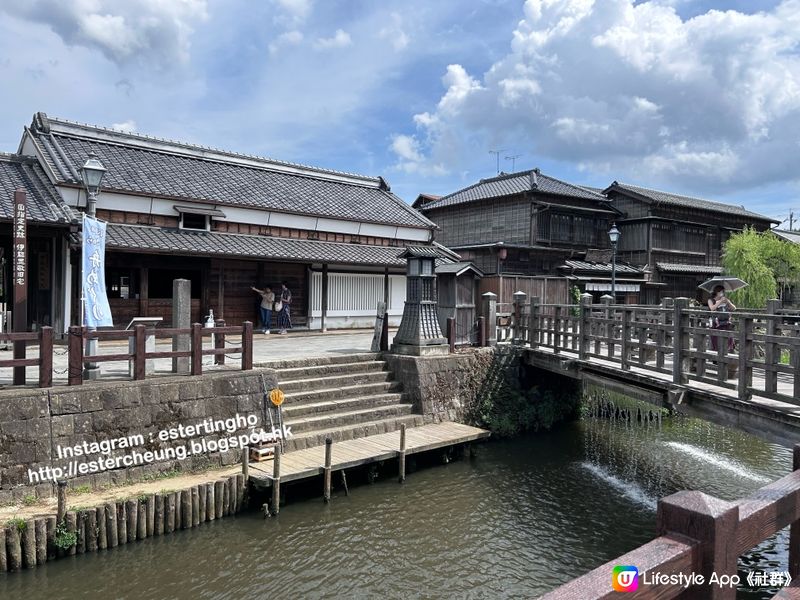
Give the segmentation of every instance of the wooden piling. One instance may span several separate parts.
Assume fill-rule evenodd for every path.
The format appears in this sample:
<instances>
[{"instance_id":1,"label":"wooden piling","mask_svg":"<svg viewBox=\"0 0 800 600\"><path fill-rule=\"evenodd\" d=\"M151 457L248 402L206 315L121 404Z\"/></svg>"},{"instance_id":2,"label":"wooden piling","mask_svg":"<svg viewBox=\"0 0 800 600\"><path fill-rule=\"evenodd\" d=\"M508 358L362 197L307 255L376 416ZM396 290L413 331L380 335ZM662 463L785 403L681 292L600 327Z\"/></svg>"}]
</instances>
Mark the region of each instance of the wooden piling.
<instances>
[{"instance_id":1,"label":"wooden piling","mask_svg":"<svg viewBox=\"0 0 800 600\"><path fill-rule=\"evenodd\" d=\"M224 511L224 502L225 498L224 485L224 481L220 480L215 482L215 500L216 518L219 519L223 517Z\"/></svg>"},{"instance_id":2,"label":"wooden piling","mask_svg":"<svg viewBox=\"0 0 800 600\"><path fill-rule=\"evenodd\" d=\"M138 521L138 499L126 500L127 534L127 538L128 544L137 540Z\"/></svg>"},{"instance_id":3,"label":"wooden piling","mask_svg":"<svg viewBox=\"0 0 800 600\"><path fill-rule=\"evenodd\" d=\"M229 510L228 514L232 515L236 514L237 510L238 491L237 486L237 482L236 475L232 475L227 478L227 482L226 487L228 489L229 501Z\"/></svg>"},{"instance_id":4,"label":"wooden piling","mask_svg":"<svg viewBox=\"0 0 800 600\"><path fill-rule=\"evenodd\" d=\"M64 520L66 513L66 482L62 480L63 481L58 481L57 490L57 522L60 523L64 522Z\"/></svg>"},{"instance_id":5,"label":"wooden piling","mask_svg":"<svg viewBox=\"0 0 800 600\"><path fill-rule=\"evenodd\" d=\"M249 447L245 446L242 450L242 473L246 482L249 477Z\"/></svg>"},{"instance_id":6,"label":"wooden piling","mask_svg":"<svg viewBox=\"0 0 800 600\"><path fill-rule=\"evenodd\" d=\"M83 554L86 550L86 538L85 515L85 511L76 511L76 539L75 550L76 554Z\"/></svg>"},{"instance_id":7,"label":"wooden piling","mask_svg":"<svg viewBox=\"0 0 800 600\"><path fill-rule=\"evenodd\" d=\"M126 505L125 501L118 501L116 504L117 526L117 540L119 545L126 544L128 540L127 527Z\"/></svg>"},{"instance_id":8,"label":"wooden piling","mask_svg":"<svg viewBox=\"0 0 800 600\"><path fill-rule=\"evenodd\" d=\"M7 562L7 571L17 571L21 569L22 565L22 552L20 534L18 527L13 523L5 529Z\"/></svg>"},{"instance_id":9,"label":"wooden piling","mask_svg":"<svg viewBox=\"0 0 800 600\"><path fill-rule=\"evenodd\" d=\"M27 569L35 568L37 563L36 550L35 523L33 519L27 519L24 528L21 534L21 540L23 567Z\"/></svg>"},{"instance_id":10,"label":"wooden piling","mask_svg":"<svg viewBox=\"0 0 800 600\"><path fill-rule=\"evenodd\" d=\"M325 458L323 478L323 498L325 503L329 503L331 498L331 473L332 451L332 438L328 436L325 440Z\"/></svg>"},{"instance_id":11,"label":"wooden piling","mask_svg":"<svg viewBox=\"0 0 800 600\"><path fill-rule=\"evenodd\" d=\"M174 527L173 531L181 530L182 524L182 491L175 491L175 508Z\"/></svg>"},{"instance_id":12,"label":"wooden piling","mask_svg":"<svg viewBox=\"0 0 800 600\"><path fill-rule=\"evenodd\" d=\"M0 527L0 573L6 572L8 569L7 557L6 542L6 533L5 528Z\"/></svg>"},{"instance_id":13,"label":"wooden piling","mask_svg":"<svg viewBox=\"0 0 800 600\"><path fill-rule=\"evenodd\" d=\"M199 493L198 486L193 486L191 489L191 527L197 527L199 524Z\"/></svg>"},{"instance_id":14,"label":"wooden piling","mask_svg":"<svg viewBox=\"0 0 800 600\"><path fill-rule=\"evenodd\" d=\"M208 492L207 489L207 484L201 484L198 488L198 517L199 523L203 523L207 520L207 516L206 509Z\"/></svg>"},{"instance_id":15,"label":"wooden piling","mask_svg":"<svg viewBox=\"0 0 800 600\"><path fill-rule=\"evenodd\" d=\"M67 532L77 534L77 516L75 511L67 511L65 517L66 526ZM66 552L67 555L72 556L76 554L76 544L73 544Z\"/></svg>"},{"instance_id":16,"label":"wooden piling","mask_svg":"<svg viewBox=\"0 0 800 600\"><path fill-rule=\"evenodd\" d=\"M98 550L104 550L108 548L108 536L106 524L105 506L100 506L96 508L97 541Z\"/></svg>"},{"instance_id":17,"label":"wooden piling","mask_svg":"<svg viewBox=\"0 0 800 600\"><path fill-rule=\"evenodd\" d=\"M147 538L147 518L146 499L139 498L137 502L138 513L137 522L137 539L141 540Z\"/></svg>"},{"instance_id":18,"label":"wooden piling","mask_svg":"<svg viewBox=\"0 0 800 600\"><path fill-rule=\"evenodd\" d=\"M272 502L270 508L272 515L276 516L279 514L280 496L280 473L281 451L279 446L276 446L273 461L272 493Z\"/></svg>"},{"instance_id":19,"label":"wooden piling","mask_svg":"<svg viewBox=\"0 0 800 600\"><path fill-rule=\"evenodd\" d=\"M181 497L181 529L187 529L192 527L192 505L191 490L182 490Z\"/></svg>"},{"instance_id":20,"label":"wooden piling","mask_svg":"<svg viewBox=\"0 0 800 600\"><path fill-rule=\"evenodd\" d=\"M406 480L406 426L403 422L400 427L400 439L399 462L399 482L402 483Z\"/></svg>"},{"instance_id":21,"label":"wooden piling","mask_svg":"<svg viewBox=\"0 0 800 600\"><path fill-rule=\"evenodd\" d=\"M155 500L156 496L154 494L150 494L145 501L146 525L146 532L145 530L146 537L153 537L155 530Z\"/></svg>"},{"instance_id":22,"label":"wooden piling","mask_svg":"<svg viewBox=\"0 0 800 600\"><path fill-rule=\"evenodd\" d=\"M46 543L47 559L51 560L56 558L55 534L57 522L55 516L49 516L45 518L46 532ZM4 553L4 546L0 543L0 554Z\"/></svg>"},{"instance_id":23,"label":"wooden piling","mask_svg":"<svg viewBox=\"0 0 800 600\"><path fill-rule=\"evenodd\" d=\"M247 499L247 491L248 481L247 477L243 474L237 474L236 477L237 503L237 512L242 512L245 507Z\"/></svg>"},{"instance_id":24,"label":"wooden piling","mask_svg":"<svg viewBox=\"0 0 800 600\"><path fill-rule=\"evenodd\" d=\"M154 517L154 535L163 535L165 524L165 497L161 494L156 494L154 504L155 504Z\"/></svg>"},{"instance_id":25,"label":"wooden piling","mask_svg":"<svg viewBox=\"0 0 800 600\"><path fill-rule=\"evenodd\" d=\"M789 560L788 562L789 572L793 580L800 578L800 519L791 524L790 530L789 551ZM800 444L796 444L793 449L793 471L800 470ZM800 377L796 372L795 377Z\"/></svg>"},{"instance_id":26,"label":"wooden piling","mask_svg":"<svg viewBox=\"0 0 800 600\"><path fill-rule=\"evenodd\" d=\"M207 484L207 501L206 506L207 520L211 521L215 520L216 516L216 501L215 496L216 488L215 483L211 482Z\"/></svg>"},{"instance_id":27,"label":"wooden piling","mask_svg":"<svg viewBox=\"0 0 800 600\"><path fill-rule=\"evenodd\" d=\"M345 495L349 497L349 491L346 476L345 470L343 469L340 471L341 475L341 479L342 483L345 493Z\"/></svg>"},{"instance_id":28,"label":"wooden piling","mask_svg":"<svg viewBox=\"0 0 800 600\"><path fill-rule=\"evenodd\" d=\"M116 548L119 542L118 535L117 514L116 503L107 503L105 506L105 513L107 534L108 548Z\"/></svg>"},{"instance_id":29,"label":"wooden piling","mask_svg":"<svg viewBox=\"0 0 800 600\"><path fill-rule=\"evenodd\" d=\"M95 508L87 510L84 517L85 521L86 548L86 552L97 552L98 548L98 538L97 513Z\"/></svg>"},{"instance_id":30,"label":"wooden piling","mask_svg":"<svg viewBox=\"0 0 800 600\"><path fill-rule=\"evenodd\" d=\"M231 504L230 491L230 482L228 478L222 480L223 500L223 505L222 516L228 516L230 513Z\"/></svg>"},{"instance_id":31,"label":"wooden piling","mask_svg":"<svg viewBox=\"0 0 800 600\"><path fill-rule=\"evenodd\" d=\"M48 545L47 532L47 525L45 517L40 517L35 519L35 523L34 527L35 531L36 557L36 561L37 565L43 565L47 560L48 554L47 549Z\"/></svg>"},{"instance_id":32,"label":"wooden piling","mask_svg":"<svg viewBox=\"0 0 800 600\"><path fill-rule=\"evenodd\" d=\"M174 492L167 495L165 505L166 503L165 513L166 513L164 534L170 534L175 530L176 496Z\"/></svg>"}]
</instances>

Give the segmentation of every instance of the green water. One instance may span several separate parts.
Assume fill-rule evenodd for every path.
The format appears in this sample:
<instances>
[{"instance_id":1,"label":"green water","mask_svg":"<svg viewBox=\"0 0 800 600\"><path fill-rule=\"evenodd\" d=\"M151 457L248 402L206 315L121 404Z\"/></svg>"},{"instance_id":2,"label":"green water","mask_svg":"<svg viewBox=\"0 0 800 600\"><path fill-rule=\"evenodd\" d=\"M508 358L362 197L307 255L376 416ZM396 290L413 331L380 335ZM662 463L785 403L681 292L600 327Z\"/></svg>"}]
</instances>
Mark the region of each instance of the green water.
<instances>
[{"instance_id":1,"label":"green water","mask_svg":"<svg viewBox=\"0 0 800 600\"><path fill-rule=\"evenodd\" d=\"M301 500L299 490L288 488L288 500L277 519L264 519L257 511L204 525L198 528L104 552L57 561L23 573L0 575L0 599L77 598L163 599L318 598L533 598L653 538L657 498L684 489L697 489L724 499L735 499L790 471L791 451L747 435L694 420L665 418L660 426L598 420L577 421L553 432L481 445L473 459L417 469L402 486L389 476L372 485L359 485L353 472L349 498L338 488L329 506L317 496ZM740 561L743 577L749 568L786 571L788 535L782 531ZM769 598L775 590L742 591L739 597Z\"/></svg>"}]
</instances>

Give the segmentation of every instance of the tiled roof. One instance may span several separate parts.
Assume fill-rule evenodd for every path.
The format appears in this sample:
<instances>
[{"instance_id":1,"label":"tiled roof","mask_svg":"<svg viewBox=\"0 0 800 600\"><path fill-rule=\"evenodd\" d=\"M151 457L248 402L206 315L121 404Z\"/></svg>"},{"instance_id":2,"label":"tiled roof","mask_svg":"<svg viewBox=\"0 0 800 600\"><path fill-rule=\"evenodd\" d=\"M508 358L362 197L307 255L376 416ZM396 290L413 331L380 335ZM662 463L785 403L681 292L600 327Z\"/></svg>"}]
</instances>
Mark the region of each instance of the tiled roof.
<instances>
[{"instance_id":1,"label":"tiled roof","mask_svg":"<svg viewBox=\"0 0 800 600\"><path fill-rule=\"evenodd\" d=\"M622 192L628 191L648 199L653 202L676 206L699 209L735 215L772 223L778 222L772 218L749 211L743 207L686 196L660 191L615 181L604 191L609 192L616 190Z\"/></svg>"},{"instance_id":2,"label":"tiled roof","mask_svg":"<svg viewBox=\"0 0 800 600\"><path fill-rule=\"evenodd\" d=\"M795 243L800 244L800 231L789 231L773 229L772 232L776 235L788 241Z\"/></svg>"},{"instance_id":3,"label":"tiled roof","mask_svg":"<svg viewBox=\"0 0 800 600\"><path fill-rule=\"evenodd\" d=\"M143 226L107 224L107 248L111 250L165 253L177 253L188 255L252 257L293 261L405 267L406 261L398 256L405 250L397 247L366 245L280 238L275 237L205 232L199 232Z\"/></svg>"},{"instance_id":4,"label":"tiled roof","mask_svg":"<svg viewBox=\"0 0 800 600\"><path fill-rule=\"evenodd\" d=\"M463 271L470 270L474 271L479 277L483 277L483 272L470 262L455 262L451 263L448 263L437 266L435 270L437 275L442 274L461 274Z\"/></svg>"},{"instance_id":5,"label":"tiled roof","mask_svg":"<svg viewBox=\"0 0 800 600\"><path fill-rule=\"evenodd\" d=\"M601 202L608 202L607 198L583 187L567 183L543 174L537 170L530 170L511 174L505 174L489 179L484 179L479 182L436 200L425 204L421 207L422 211L480 200L513 195L531 191L548 194L574 197Z\"/></svg>"},{"instance_id":6,"label":"tiled roof","mask_svg":"<svg viewBox=\"0 0 800 600\"><path fill-rule=\"evenodd\" d=\"M15 189L24 189L27 193L27 217L29 221L45 223L61 223L65 225L71 220L71 214L68 208L64 205L58 192L49 180L36 160L17 155L0 153L0 220L13 220L13 198Z\"/></svg>"},{"instance_id":7,"label":"tiled roof","mask_svg":"<svg viewBox=\"0 0 800 600\"><path fill-rule=\"evenodd\" d=\"M612 269L612 263L599 263L576 260L565 260L565 266L577 271L588 271L606 273L611 273ZM616 271L619 273L630 273L643 274L642 270L636 268L626 264L617 262L616 267Z\"/></svg>"},{"instance_id":8,"label":"tiled roof","mask_svg":"<svg viewBox=\"0 0 800 600\"><path fill-rule=\"evenodd\" d=\"M718 266L704 265L694 265L671 263L667 263L657 262L656 265L659 271L666 273L688 273L711 274L722 274L722 268Z\"/></svg>"},{"instance_id":9,"label":"tiled roof","mask_svg":"<svg viewBox=\"0 0 800 600\"><path fill-rule=\"evenodd\" d=\"M59 183L79 183L79 170L90 152L94 152L108 170L103 183L103 188L164 197L205 201L220 205L229 205L366 222L433 229L435 225L391 192L384 179L354 175L217 150L194 145L115 131L51 118L38 112L29 131Z\"/></svg>"}]
</instances>

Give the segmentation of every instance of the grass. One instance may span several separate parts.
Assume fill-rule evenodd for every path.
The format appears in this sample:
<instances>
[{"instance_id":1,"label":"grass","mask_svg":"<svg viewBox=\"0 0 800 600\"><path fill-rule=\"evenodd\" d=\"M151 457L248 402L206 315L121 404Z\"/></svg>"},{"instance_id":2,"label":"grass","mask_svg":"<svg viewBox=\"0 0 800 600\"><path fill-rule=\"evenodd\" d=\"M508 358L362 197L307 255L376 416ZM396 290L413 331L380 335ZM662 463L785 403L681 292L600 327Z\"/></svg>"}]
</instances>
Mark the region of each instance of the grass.
<instances>
[{"instance_id":1,"label":"grass","mask_svg":"<svg viewBox=\"0 0 800 600\"><path fill-rule=\"evenodd\" d=\"M76 495L85 494L91 492L91 486L87 484L82 485L78 486L72 488L71 493Z\"/></svg>"},{"instance_id":2,"label":"grass","mask_svg":"<svg viewBox=\"0 0 800 600\"><path fill-rule=\"evenodd\" d=\"M10 527L16 527L20 533L26 530L27 524L25 520L21 518L13 518L6 522L6 525Z\"/></svg>"},{"instance_id":3,"label":"grass","mask_svg":"<svg viewBox=\"0 0 800 600\"><path fill-rule=\"evenodd\" d=\"M31 494L27 495L23 498L22 503L27 506L31 506L36 505L38 501L35 495Z\"/></svg>"}]
</instances>

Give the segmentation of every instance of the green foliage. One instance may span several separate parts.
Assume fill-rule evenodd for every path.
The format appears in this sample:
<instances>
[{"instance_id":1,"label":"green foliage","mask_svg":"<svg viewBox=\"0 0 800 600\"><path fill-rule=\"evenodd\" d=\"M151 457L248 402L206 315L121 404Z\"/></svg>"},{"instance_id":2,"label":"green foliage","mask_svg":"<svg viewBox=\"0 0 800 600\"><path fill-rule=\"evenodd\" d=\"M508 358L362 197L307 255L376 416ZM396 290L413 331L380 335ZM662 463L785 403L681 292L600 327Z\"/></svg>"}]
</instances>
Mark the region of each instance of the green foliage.
<instances>
[{"instance_id":1,"label":"green foliage","mask_svg":"<svg viewBox=\"0 0 800 600\"><path fill-rule=\"evenodd\" d=\"M29 494L24 497L22 501L24 505L29 506L35 505L37 503L37 499L35 495L31 494Z\"/></svg>"},{"instance_id":2,"label":"green foliage","mask_svg":"<svg viewBox=\"0 0 800 600\"><path fill-rule=\"evenodd\" d=\"M772 232L759 232L751 228L745 228L743 232L732 235L724 245L722 262L726 274L742 279L748 283L747 287L730 294L732 300L741 308L764 308L768 299L779 297L779 288L800 282L800 247L775 236Z\"/></svg>"},{"instance_id":3,"label":"green foliage","mask_svg":"<svg viewBox=\"0 0 800 600\"><path fill-rule=\"evenodd\" d=\"M77 536L76 532L71 532L67 530L66 522L63 521L57 524L55 534L54 543L56 547L62 550L67 550L76 545L77 541Z\"/></svg>"},{"instance_id":4,"label":"green foliage","mask_svg":"<svg viewBox=\"0 0 800 600\"><path fill-rule=\"evenodd\" d=\"M21 518L13 518L7 521L6 525L10 527L16 527L19 532L21 533L25 531L27 527L27 524L25 520Z\"/></svg>"},{"instance_id":5,"label":"green foliage","mask_svg":"<svg viewBox=\"0 0 800 600\"><path fill-rule=\"evenodd\" d=\"M71 491L71 493L76 495L90 493L91 489L90 485L86 484L82 485L81 485L74 487Z\"/></svg>"}]
</instances>

